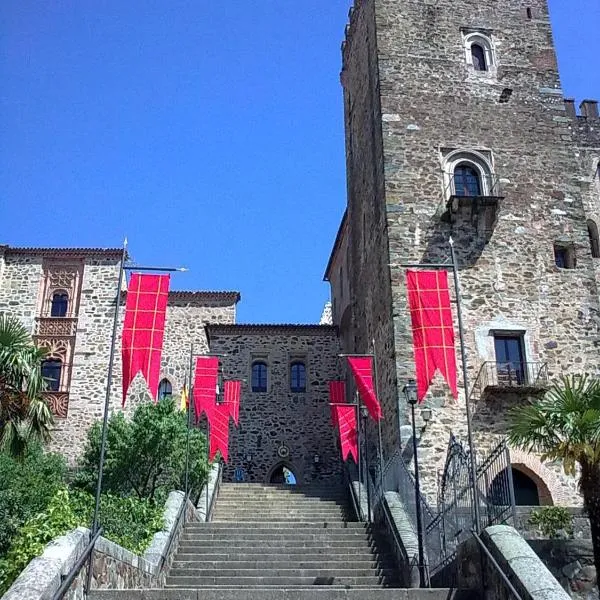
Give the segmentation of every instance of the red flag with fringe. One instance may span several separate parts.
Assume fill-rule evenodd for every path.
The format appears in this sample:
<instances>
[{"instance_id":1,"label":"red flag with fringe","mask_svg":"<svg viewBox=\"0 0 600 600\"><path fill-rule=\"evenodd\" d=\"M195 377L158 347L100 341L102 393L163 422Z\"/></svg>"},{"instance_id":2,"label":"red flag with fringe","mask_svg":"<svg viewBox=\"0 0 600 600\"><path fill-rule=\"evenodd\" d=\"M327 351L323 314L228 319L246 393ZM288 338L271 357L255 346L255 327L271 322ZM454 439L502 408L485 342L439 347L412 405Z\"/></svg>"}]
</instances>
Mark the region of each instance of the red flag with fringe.
<instances>
[{"instance_id":1,"label":"red flag with fringe","mask_svg":"<svg viewBox=\"0 0 600 600\"><path fill-rule=\"evenodd\" d=\"M355 463L358 464L357 424L356 419L356 406L351 404L336 404L331 406L335 413L335 418L338 426L343 460L347 460L348 456L352 455Z\"/></svg>"},{"instance_id":2,"label":"red flag with fringe","mask_svg":"<svg viewBox=\"0 0 600 600\"><path fill-rule=\"evenodd\" d=\"M417 385L417 394L419 402L423 401L437 369L448 383L454 397L458 397L454 330L448 285L448 273L444 271L417 271L407 270L407 279L408 301L412 325Z\"/></svg>"},{"instance_id":3,"label":"red flag with fringe","mask_svg":"<svg viewBox=\"0 0 600 600\"><path fill-rule=\"evenodd\" d=\"M335 405L344 403L346 399L346 385L344 381L329 381L329 396L332 422L335 426L337 423L336 418Z\"/></svg>"},{"instance_id":4,"label":"red flag with fringe","mask_svg":"<svg viewBox=\"0 0 600 600\"><path fill-rule=\"evenodd\" d=\"M128 287L122 338L122 367L123 406L130 385L137 373L141 372L147 383L152 398L156 401L158 389L169 286L170 278L168 274L162 275L133 273Z\"/></svg>"},{"instance_id":5,"label":"red flag with fringe","mask_svg":"<svg viewBox=\"0 0 600 600\"><path fill-rule=\"evenodd\" d=\"M230 414L236 426L238 425L239 419L239 410L241 391L241 381L234 380L224 381L224 404L229 407Z\"/></svg>"},{"instance_id":6,"label":"red flag with fringe","mask_svg":"<svg viewBox=\"0 0 600 600\"><path fill-rule=\"evenodd\" d=\"M352 371L359 393L372 418L377 421L383 418L381 407L375 393L373 378L373 358L370 356L362 357L348 357L348 362Z\"/></svg>"},{"instance_id":7,"label":"red flag with fringe","mask_svg":"<svg viewBox=\"0 0 600 600\"><path fill-rule=\"evenodd\" d=\"M206 413L209 423L211 414L216 405L216 390L218 378L218 369L219 361L217 357L198 357L196 361L196 367L193 394L196 418L197 422L203 412Z\"/></svg>"},{"instance_id":8,"label":"red flag with fringe","mask_svg":"<svg viewBox=\"0 0 600 600\"><path fill-rule=\"evenodd\" d=\"M215 404L208 415L209 425L209 459L211 462L219 451L224 461L228 462L229 423L230 415L230 410L228 406L224 404Z\"/></svg>"}]
</instances>

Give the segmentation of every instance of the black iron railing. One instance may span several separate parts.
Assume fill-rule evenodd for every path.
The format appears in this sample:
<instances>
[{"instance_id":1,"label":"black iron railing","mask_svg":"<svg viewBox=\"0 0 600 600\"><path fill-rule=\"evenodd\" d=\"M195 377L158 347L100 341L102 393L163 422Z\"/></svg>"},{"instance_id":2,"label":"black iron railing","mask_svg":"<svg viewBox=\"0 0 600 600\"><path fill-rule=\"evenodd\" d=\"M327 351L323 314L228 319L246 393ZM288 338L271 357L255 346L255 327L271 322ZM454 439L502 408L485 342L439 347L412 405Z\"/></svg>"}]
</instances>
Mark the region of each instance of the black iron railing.
<instances>
[{"instance_id":1,"label":"black iron railing","mask_svg":"<svg viewBox=\"0 0 600 600\"><path fill-rule=\"evenodd\" d=\"M483 200L487 198L496 200L502 197L502 192L498 176L488 174L486 175L474 173L470 175L466 174L458 174L450 175L446 191L446 197L452 199L459 199L460 201L471 202L475 199Z\"/></svg>"},{"instance_id":2,"label":"black iron railing","mask_svg":"<svg viewBox=\"0 0 600 600\"><path fill-rule=\"evenodd\" d=\"M547 363L535 362L498 362L490 361L482 364L473 386L472 396L477 393L481 398L486 392L493 391L538 392L547 389L549 382L548 368Z\"/></svg>"}]
</instances>

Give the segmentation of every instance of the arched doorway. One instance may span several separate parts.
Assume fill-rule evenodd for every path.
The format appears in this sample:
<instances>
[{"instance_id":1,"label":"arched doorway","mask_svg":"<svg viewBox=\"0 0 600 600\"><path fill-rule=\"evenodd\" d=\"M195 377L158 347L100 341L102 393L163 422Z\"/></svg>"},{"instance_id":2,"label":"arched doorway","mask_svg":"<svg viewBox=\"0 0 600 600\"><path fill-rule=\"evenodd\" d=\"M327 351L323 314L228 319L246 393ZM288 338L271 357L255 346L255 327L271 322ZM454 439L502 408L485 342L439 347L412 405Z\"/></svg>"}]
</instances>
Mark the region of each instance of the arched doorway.
<instances>
[{"instance_id":1,"label":"arched doorway","mask_svg":"<svg viewBox=\"0 0 600 600\"><path fill-rule=\"evenodd\" d=\"M514 491L515 501L515 505L520 506L538 506L541 504L540 499L540 490L535 480L526 473L519 469L511 465L511 469ZM489 495L493 504L506 504L508 491L508 477L505 469L497 475L492 482L489 489Z\"/></svg>"},{"instance_id":2,"label":"arched doorway","mask_svg":"<svg viewBox=\"0 0 600 600\"><path fill-rule=\"evenodd\" d=\"M268 482L272 484L297 485L297 479L295 474L291 467L286 463L279 463L270 471Z\"/></svg>"}]
</instances>

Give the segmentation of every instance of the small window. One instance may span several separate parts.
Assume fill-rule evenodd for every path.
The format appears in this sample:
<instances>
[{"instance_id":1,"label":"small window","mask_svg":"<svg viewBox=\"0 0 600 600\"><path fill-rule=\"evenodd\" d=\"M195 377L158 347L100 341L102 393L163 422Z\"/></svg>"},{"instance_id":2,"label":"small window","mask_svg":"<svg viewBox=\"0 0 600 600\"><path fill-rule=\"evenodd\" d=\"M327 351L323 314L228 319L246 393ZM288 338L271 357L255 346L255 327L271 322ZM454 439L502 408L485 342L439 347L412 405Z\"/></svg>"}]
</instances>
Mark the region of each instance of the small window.
<instances>
[{"instance_id":1,"label":"small window","mask_svg":"<svg viewBox=\"0 0 600 600\"><path fill-rule=\"evenodd\" d=\"M47 391L53 391L55 392L60 390L62 367L62 362L60 359L52 358L43 361L41 365L41 372L42 376L46 382L47 387Z\"/></svg>"},{"instance_id":2,"label":"small window","mask_svg":"<svg viewBox=\"0 0 600 600\"><path fill-rule=\"evenodd\" d=\"M593 220L588 220L587 223L588 233L589 237L592 256L594 258L600 258L600 241L599 237L598 228L596 224Z\"/></svg>"},{"instance_id":3,"label":"small window","mask_svg":"<svg viewBox=\"0 0 600 600\"><path fill-rule=\"evenodd\" d=\"M290 386L291 392L295 393L299 393L306 392L306 368L304 363L300 361L295 361L291 364L290 371Z\"/></svg>"},{"instance_id":4,"label":"small window","mask_svg":"<svg viewBox=\"0 0 600 600\"><path fill-rule=\"evenodd\" d=\"M480 45L475 43L471 45L471 53L473 66L476 71L487 71L488 67L486 59L486 54L484 48Z\"/></svg>"},{"instance_id":5,"label":"small window","mask_svg":"<svg viewBox=\"0 0 600 600\"><path fill-rule=\"evenodd\" d=\"M454 170L454 192L456 196L467 197L478 197L482 195L482 187L480 174L476 168L467 164L463 163L457 166Z\"/></svg>"},{"instance_id":6,"label":"small window","mask_svg":"<svg viewBox=\"0 0 600 600\"><path fill-rule=\"evenodd\" d=\"M172 385L167 378L163 378L160 382L158 390L158 400L160 401L168 399L172 397Z\"/></svg>"},{"instance_id":7,"label":"small window","mask_svg":"<svg viewBox=\"0 0 600 600\"><path fill-rule=\"evenodd\" d=\"M555 263L556 267L563 269L575 269L576 265L576 261L575 252L573 246L562 244L554 244L554 253Z\"/></svg>"},{"instance_id":8,"label":"small window","mask_svg":"<svg viewBox=\"0 0 600 600\"><path fill-rule=\"evenodd\" d=\"M64 292L57 292L53 294L51 304L51 310L50 317L64 317L67 315L68 307L68 294Z\"/></svg>"},{"instance_id":9,"label":"small window","mask_svg":"<svg viewBox=\"0 0 600 600\"><path fill-rule=\"evenodd\" d=\"M263 393L267 393L268 373L268 368L265 362L260 361L253 363L252 368L251 386L253 392Z\"/></svg>"}]
</instances>

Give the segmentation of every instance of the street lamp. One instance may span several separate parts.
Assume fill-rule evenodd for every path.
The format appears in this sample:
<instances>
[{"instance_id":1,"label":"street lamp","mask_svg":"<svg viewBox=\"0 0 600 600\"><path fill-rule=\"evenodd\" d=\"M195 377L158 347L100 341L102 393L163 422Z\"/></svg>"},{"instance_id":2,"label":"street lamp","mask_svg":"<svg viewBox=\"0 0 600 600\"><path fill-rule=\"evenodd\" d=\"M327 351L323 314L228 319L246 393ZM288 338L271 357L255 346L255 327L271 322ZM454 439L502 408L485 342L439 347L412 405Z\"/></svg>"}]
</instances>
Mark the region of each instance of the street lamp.
<instances>
[{"instance_id":1,"label":"street lamp","mask_svg":"<svg viewBox=\"0 0 600 600\"><path fill-rule=\"evenodd\" d=\"M417 450L416 424L415 421L415 406L417 403L417 389L415 381L410 378L403 388L407 403L411 406L412 428L413 451L414 461L415 483L415 499L416 515L418 550L418 565L420 584L421 587L425 587L424 562L423 537L423 530L421 509L420 496L420 483Z\"/></svg>"}]
</instances>

